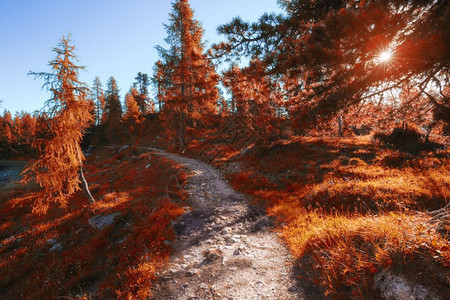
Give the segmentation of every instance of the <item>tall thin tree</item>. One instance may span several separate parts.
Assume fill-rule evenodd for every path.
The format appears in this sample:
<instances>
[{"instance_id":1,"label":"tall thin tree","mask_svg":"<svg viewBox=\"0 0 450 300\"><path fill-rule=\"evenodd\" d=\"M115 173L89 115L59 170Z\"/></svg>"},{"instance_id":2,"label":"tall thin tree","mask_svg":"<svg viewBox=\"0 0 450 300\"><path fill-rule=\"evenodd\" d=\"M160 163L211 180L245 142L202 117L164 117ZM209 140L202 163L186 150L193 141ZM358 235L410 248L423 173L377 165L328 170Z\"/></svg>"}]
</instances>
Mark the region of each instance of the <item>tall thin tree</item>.
<instances>
[{"instance_id":1,"label":"tall thin tree","mask_svg":"<svg viewBox=\"0 0 450 300\"><path fill-rule=\"evenodd\" d=\"M157 48L162 59L165 79L170 82L165 91L159 94L164 96L164 117L169 128L177 135L180 148L184 150L186 143L186 126L200 126L211 115L217 113L218 79L214 66L204 52L204 46L202 41L203 29L200 23L194 19L193 12L187 0L178 0L173 3L173 10L170 16L170 23L165 25L168 36L165 40L171 47L167 50L161 47Z\"/></svg>"},{"instance_id":2,"label":"tall thin tree","mask_svg":"<svg viewBox=\"0 0 450 300\"><path fill-rule=\"evenodd\" d=\"M119 91L118 85L116 80L112 75L107 82L107 86L105 104L105 113L106 115L105 120L106 130L107 136L111 139L117 138L117 134L121 132L121 127L120 122L122 117L122 113L123 113L121 104L120 100Z\"/></svg>"},{"instance_id":3,"label":"tall thin tree","mask_svg":"<svg viewBox=\"0 0 450 300\"><path fill-rule=\"evenodd\" d=\"M125 100L126 111L123 117L122 122L124 125L126 130L129 135L130 139L130 148L134 154L137 150L138 140L142 133L143 126L142 128L143 117L135 97L139 97L139 93L136 89L132 88L126 95Z\"/></svg>"},{"instance_id":4,"label":"tall thin tree","mask_svg":"<svg viewBox=\"0 0 450 300\"><path fill-rule=\"evenodd\" d=\"M105 95L102 86L102 84L98 76L96 76L93 82L92 89L92 100L94 101L95 109L95 119L96 125L100 125L103 121L103 115L105 107Z\"/></svg>"},{"instance_id":5,"label":"tall thin tree","mask_svg":"<svg viewBox=\"0 0 450 300\"><path fill-rule=\"evenodd\" d=\"M162 113L163 107L164 92L165 90L168 85L166 81L166 77L164 63L160 60L158 60L155 64L153 68L153 70L154 74L152 78L152 83L154 87L156 90L156 96L158 103L158 111Z\"/></svg>"},{"instance_id":6,"label":"tall thin tree","mask_svg":"<svg viewBox=\"0 0 450 300\"><path fill-rule=\"evenodd\" d=\"M45 118L47 126L46 135L37 137L33 144L40 152L40 157L29 164L25 170L23 182L26 183L36 176L36 181L43 189L43 194L33 208L33 212L46 212L51 202L58 203L62 206L67 206L69 196L81 188L84 192L90 204L95 201L89 190L83 171L83 163L85 159L80 146L84 131L93 120L88 99L89 90L85 83L79 81L78 77L79 73L84 67L76 65L77 58L74 52L75 46L71 44L70 37L63 36L57 47L52 50L57 54L49 63L53 72L49 73L43 72L39 73L29 72L37 78L44 78L44 87L48 88L52 94L52 98L46 102L41 118Z\"/></svg>"},{"instance_id":7,"label":"tall thin tree","mask_svg":"<svg viewBox=\"0 0 450 300\"><path fill-rule=\"evenodd\" d=\"M135 78L136 81L133 85L134 89L135 87L139 93L139 97L134 100L136 100L140 110L141 110L142 114L146 114L148 111L151 105L149 102L148 89L149 84L150 86L150 81L148 75L145 73L138 72L137 76Z\"/></svg>"}]
</instances>

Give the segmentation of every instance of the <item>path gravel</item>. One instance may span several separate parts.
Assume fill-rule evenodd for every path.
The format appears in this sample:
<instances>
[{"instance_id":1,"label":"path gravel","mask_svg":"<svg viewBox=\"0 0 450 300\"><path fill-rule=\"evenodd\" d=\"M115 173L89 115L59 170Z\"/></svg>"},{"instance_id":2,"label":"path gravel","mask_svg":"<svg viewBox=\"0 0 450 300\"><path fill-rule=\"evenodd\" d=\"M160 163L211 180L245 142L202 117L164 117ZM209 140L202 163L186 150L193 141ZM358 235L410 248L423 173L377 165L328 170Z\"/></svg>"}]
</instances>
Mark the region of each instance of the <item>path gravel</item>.
<instances>
[{"instance_id":1,"label":"path gravel","mask_svg":"<svg viewBox=\"0 0 450 300\"><path fill-rule=\"evenodd\" d=\"M152 299L233 299L237 300L252 299L315 299L305 295L305 291L299 284L294 275L293 259L273 229L273 220L265 215L264 211L250 204L246 198L232 189L223 178L220 172L208 164L151 148L145 148L183 165L193 173L186 186L189 196L188 201L190 208L174 225L177 237L173 244L174 251L167 269L159 274L159 283L154 286Z\"/></svg>"}]
</instances>

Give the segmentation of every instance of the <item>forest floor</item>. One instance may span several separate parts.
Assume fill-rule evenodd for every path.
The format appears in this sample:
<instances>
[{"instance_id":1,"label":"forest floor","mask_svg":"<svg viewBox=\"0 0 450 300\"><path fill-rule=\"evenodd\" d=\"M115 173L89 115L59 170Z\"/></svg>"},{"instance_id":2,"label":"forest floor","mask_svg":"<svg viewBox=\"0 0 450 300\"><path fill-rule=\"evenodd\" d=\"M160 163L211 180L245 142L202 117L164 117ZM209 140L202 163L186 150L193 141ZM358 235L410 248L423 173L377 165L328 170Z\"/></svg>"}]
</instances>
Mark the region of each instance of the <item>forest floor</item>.
<instances>
[{"instance_id":1,"label":"forest floor","mask_svg":"<svg viewBox=\"0 0 450 300\"><path fill-rule=\"evenodd\" d=\"M234 189L250 198L254 204L265 209L267 214L275 219L276 228L295 260L296 269L302 271L298 278L307 278L325 291L322 295L344 299L423 299L427 298L448 299L450 277L449 268L450 256L448 236L449 223L432 221L429 212L446 206L450 181L448 149L414 155L393 149L374 140L370 136L342 138L322 137L297 137L271 142L248 141L245 137L240 141L235 135L221 132L192 142L183 155L207 162L223 171L227 180Z\"/></svg>"},{"instance_id":2,"label":"forest floor","mask_svg":"<svg viewBox=\"0 0 450 300\"><path fill-rule=\"evenodd\" d=\"M138 156L118 154L115 149L98 147L88 156L85 171L93 196L99 201L89 206L81 190L74 193L65 207L51 205L45 214L33 213L41 198L41 192L38 186L31 182L27 185L11 184L0 188L0 299L144 299L150 295L150 288L156 279L155 273L166 265L171 252L169 241L174 238L171 222L183 214L185 194L183 187L188 175L177 163L163 157L144 153Z\"/></svg>"},{"instance_id":3,"label":"forest floor","mask_svg":"<svg viewBox=\"0 0 450 300\"><path fill-rule=\"evenodd\" d=\"M66 207L51 205L46 215L31 212L40 201L40 191L37 185L0 187L0 299L66 298L73 299L250 299L319 299L327 297L341 299L448 299L450 294L450 223L435 223L429 213L446 205L450 183L450 153L446 150L413 155L393 150L367 137L331 138L293 137L268 143L231 141L223 132L192 141L182 155L172 154L176 149L157 137L158 129L143 140L142 145L137 153L131 154L129 147L111 146L94 147L87 157L85 173L96 203L89 206L81 191L74 193ZM111 221L106 227L98 228L94 221L107 218Z\"/></svg>"},{"instance_id":4,"label":"forest floor","mask_svg":"<svg viewBox=\"0 0 450 300\"><path fill-rule=\"evenodd\" d=\"M189 194L186 202L191 208L173 224L177 236L173 243L173 254L167 268L158 275L160 282L153 287L152 299L321 299L323 294L310 284L297 280L293 258L274 230L274 219L267 216L262 208L252 205L247 197L238 193L227 184L218 170L203 162L150 148L146 148L187 167L192 173L185 187Z\"/></svg>"}]
</instances>

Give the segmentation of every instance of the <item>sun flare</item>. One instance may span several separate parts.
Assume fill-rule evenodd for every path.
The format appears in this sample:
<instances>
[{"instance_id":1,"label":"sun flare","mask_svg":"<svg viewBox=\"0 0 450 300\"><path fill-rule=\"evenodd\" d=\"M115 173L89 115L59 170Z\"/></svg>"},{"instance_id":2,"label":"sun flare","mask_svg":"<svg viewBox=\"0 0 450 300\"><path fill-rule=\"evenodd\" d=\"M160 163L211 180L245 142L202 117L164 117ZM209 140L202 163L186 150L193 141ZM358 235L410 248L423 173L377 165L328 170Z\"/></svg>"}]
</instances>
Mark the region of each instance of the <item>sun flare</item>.
<instances>
[{"instance_id":1,"label":"sun flare","mask_svg":"<svg viewBox=\"0 0 450 300\"><path fill-rule=\"evenodd\" d=\"M392 57L392 52L388 51L384 51L380 53L378 59L381 62L388 62Z\"/></svg>"}]
</instances>

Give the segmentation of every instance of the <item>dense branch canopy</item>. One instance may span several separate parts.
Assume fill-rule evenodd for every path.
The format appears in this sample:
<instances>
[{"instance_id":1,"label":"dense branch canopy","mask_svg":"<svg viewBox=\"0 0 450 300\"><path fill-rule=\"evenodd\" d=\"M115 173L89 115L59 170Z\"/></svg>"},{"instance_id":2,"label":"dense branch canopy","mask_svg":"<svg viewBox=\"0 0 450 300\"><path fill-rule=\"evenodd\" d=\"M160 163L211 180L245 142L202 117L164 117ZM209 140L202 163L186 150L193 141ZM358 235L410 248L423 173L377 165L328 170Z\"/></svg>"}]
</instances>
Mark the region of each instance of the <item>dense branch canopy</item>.
<instances>
[{"instance_id":1,"label":"dense branch canopy","mask_svg":"<svg viewBox=\"0 0 450 300\"><path fill-rule=\"evenodd\" d=\"M389 90L399 89L405 84L412 84L418 87L418 94L411 97L418 97L427 93L431 95L437 109L448 109L448 95L444 92L448 83L449 55L449 31L448 22L450 11L448 2L441 0L356 1L352 0L286 0L278 2L286 12L282 15L263 15L258 22L250 24L236 18L228 24L219 27L218 31L226 36L228 41L214 46L218 57L257 56L267 64L267 73L284 76L291 106L298 118L307 123L316 122L318 118L331 116L335 112L369 98L376 97ZM379 57L385 50L393 54L390 60L382 61Z\"/></svg>"}]
</instances>

